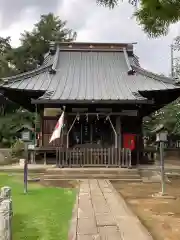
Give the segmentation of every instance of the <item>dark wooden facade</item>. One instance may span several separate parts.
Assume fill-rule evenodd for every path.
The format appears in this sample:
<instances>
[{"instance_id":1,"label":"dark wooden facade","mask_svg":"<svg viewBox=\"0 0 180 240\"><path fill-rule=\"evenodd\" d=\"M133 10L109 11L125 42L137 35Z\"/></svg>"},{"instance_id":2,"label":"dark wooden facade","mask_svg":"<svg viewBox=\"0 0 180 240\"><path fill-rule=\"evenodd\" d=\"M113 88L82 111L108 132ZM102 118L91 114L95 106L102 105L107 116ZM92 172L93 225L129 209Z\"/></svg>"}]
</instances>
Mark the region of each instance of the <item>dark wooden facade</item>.
<instances>
[{"instance_id":1,"label":"dark wooden facade","mask_svg":"<svg viewBox=\"0 0 180 240\"><path fill-rule=\"evenodd\" d=\"M56 116L43 116L44 110L47 105L39 106L41 114L41 129L39 134L39 138L38 147L45 149L52 149L56 150L57 148L62 149L82 149L86 148L91 149L108 149L112 148L117 149L128 148L128 145L132 152L132 165L139 163L140 156L142 152L143 145L142 144L142 118L139 114L138 110L135 106L131 111L128 107L123 107L111 108L99 105L97 106L88 105L80 106L77 105L72 107L66 107L65 112L64 125L61 134L61 138L49 143L49 141L55 126L60 116L60 113Z\"/></svg>"}]
</instances>

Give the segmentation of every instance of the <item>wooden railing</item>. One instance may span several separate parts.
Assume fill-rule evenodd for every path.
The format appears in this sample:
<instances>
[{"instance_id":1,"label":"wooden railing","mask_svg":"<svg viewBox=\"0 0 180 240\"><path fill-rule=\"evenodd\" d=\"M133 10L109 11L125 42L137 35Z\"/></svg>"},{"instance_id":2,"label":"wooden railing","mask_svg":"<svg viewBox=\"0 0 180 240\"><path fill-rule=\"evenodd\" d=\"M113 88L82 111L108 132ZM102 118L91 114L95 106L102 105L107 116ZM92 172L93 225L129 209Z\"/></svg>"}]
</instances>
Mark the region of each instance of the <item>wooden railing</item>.
<instances>
[{"instance_id":1,"label":"wooden railing","mask_svg":"<svg viewBox=\"0 0 180 240\"><path fill-rule=\"evenodd\" d=\"M111 147L113 148L93 148L67 149L57 148L56 151L56 160L59 167L97 167L95 166L100 167L100 166L105 167L122 167L131 168L131 151L128 149L123 149L117 148Z\"/></svg>"},{"instance_id":2,"label":"wooden railing","mask_svg":"<svg viewBox=\"0 0 180 240\"><path fill-rule=\"evenodd\" d=\"M172 141L173 140L166 142L164 142L164 146L165 150L172 149L173 150L180 149L180 140ZM158 144L156 143L152 146L148 146L144 148L147 149L156 149L157 151L158 147Z\"/></svg>"},{"instance_id":3,"label":"wooden railing","mask_svg":"<svg viewBox=\"0 0 180 240\"><path fill-rule=\"evenodd\" d=\"M175 140L177 141L170 141L166 143L165 144L165 148L170 149L180 149L180 140Z\"/></svg>"}]
</instances>

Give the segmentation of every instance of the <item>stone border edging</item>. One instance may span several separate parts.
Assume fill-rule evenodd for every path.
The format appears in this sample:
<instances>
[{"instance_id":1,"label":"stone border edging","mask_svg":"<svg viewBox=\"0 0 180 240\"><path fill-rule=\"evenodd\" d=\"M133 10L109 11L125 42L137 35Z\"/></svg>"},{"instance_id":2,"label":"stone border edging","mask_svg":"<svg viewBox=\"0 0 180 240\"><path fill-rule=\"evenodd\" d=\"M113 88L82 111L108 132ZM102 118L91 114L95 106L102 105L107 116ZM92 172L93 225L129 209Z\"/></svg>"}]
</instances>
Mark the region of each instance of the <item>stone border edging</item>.
<instances>
[{"instance_id":1,"label":"stone border edging","mask_svg":"<svg viewBox=\"0 0 180 240\"><path fill-rule=\"evenodd\" d=\"M108 180L106 180L108 185L109 185L109 187L113 192L116 198L119 199L119 200L123 206L126 210L127 213L134 218L135 218L138 223L139 226L142 232L146 235L147 235L147 239L149 240L153 240L153 238L151 234L143 224L137 216L130 208L124 199L122 195L123 194L118 193L116 189L113 187L112 183Z\"/></svg>"},{"instance_id":2,"label":"stone border edging","mask_svg":"<svg viewBox=\"0 0 180 240\"><path fill-rule=\"evenodd\" d=\"M76 240L77 238L77 229L78 213L79 197L79 191L80 191L78 187L78 189L76 199L72 214L72 217L69 230L68 233L68 240Z\"/></svg>"},{"instance_id":3,"label":"stone border edging","mask_svg":"<svg viewBox=\"0 0 180 240\"><path fill-rule=\"evenodd\" d=\"M12 205L11 192L11 188L7 186L3 187L2 187L0 191L0 239L3 240L12 240L12 220L13 214Z\"/></svg>"}]
</instances>

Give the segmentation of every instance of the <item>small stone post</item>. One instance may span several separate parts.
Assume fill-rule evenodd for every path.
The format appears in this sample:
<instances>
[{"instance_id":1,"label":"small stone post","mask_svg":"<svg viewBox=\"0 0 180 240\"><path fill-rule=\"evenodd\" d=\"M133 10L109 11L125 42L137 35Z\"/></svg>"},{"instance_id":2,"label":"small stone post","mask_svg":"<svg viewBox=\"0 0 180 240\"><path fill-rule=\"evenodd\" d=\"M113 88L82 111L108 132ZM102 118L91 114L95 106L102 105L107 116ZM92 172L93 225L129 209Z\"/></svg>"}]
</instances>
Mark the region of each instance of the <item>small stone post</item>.
<instances>
[{"instance_id":1,"label":"small stone post","mask_svg":"<svg viewBox=\"0 0 180 240\"><path fill-rule=\"evenodd\" d=\"M2 189L1 187L0 200L0 240L12 240L12 217L13 213L12 208L11 189L10 187L3 187Z\"/></svg>"}]
</instances>

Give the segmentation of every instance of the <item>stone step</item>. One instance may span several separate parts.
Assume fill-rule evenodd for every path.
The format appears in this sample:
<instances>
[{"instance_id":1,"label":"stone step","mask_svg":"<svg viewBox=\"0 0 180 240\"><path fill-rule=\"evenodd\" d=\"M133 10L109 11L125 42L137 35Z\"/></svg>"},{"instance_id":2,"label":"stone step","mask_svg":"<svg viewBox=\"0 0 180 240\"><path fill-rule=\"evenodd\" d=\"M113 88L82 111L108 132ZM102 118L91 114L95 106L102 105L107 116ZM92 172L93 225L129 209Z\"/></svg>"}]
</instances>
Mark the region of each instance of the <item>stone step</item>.
<instances>
[{"instance_id":1,"label":"stone step","mask_svg":"<svg viewBox=\"0 0 180 240\"><path fill-rule=\"evenodd\" d=\"M46 182L56 182L60 181L61 182L63 180L78 180L93 179L98 179L98 180L102 179L115 180L127 182L142 182L142 179L138 178L139 179L124 178L116 178L118 177L114 178L96 178L90 177L92 178L86 178L83 176L79 176L75 178L72 176L73 177L68 176L67 177L63 177L58 179L48 179L44 178L43 181Z\"/></svg>"},{"instance_id":2,"label":"stone step","mask_svg":"<svg viewBox=\"0 0 180 240\"><path fill-rule=\"evenodd\" d=\"M10 173L14 173L23 174L24 170L22 167L20 168L21 167L17 168L13 168L10 166L11 167L6 167L0 168L0 172ZM30 170L28 167L28 174L43 174L47 171L44 169L34 169L30 168Z\"/></svg>"},{"instance_id":3,"label":"stone step","mask_svg":"<svg viewBox=\"0 0 180 240\"><path fill-rule=\"evenodd\" d=\"M68 173L68 175L64 174L54 175L50 174L48 175L46 174L42 177L45 179L55 179L53 180L60 179L80 179L78 178L82 179L84 178L85 179L141 179L140 176L141 175L135 174L136 175L131 174L133 175L129 175L121 174L123 175L111 174L86 174L81 173L77 174L73 174L69 175Z\"/></svg>"},{"instance_id":4,"label":"stone step","mask_svg":"<svg viewBox=\"0 0 180 240\"><path fill-rule=\"evenodd\" d=\"M116 168L118 169L102 168L93 169L83 168L68 168L70 169L64 168L55 168L53 169L48 169L45 174L49 175L53 174L54 175L70 175L75 174L73 175L86 174L104 174L127 175L134 175L139 174L137 170L138 169L122 169Z\"/></svg>"}]
</instances>

